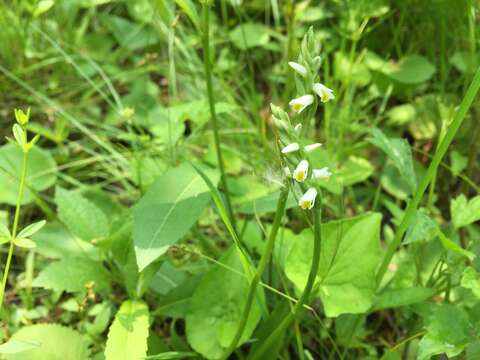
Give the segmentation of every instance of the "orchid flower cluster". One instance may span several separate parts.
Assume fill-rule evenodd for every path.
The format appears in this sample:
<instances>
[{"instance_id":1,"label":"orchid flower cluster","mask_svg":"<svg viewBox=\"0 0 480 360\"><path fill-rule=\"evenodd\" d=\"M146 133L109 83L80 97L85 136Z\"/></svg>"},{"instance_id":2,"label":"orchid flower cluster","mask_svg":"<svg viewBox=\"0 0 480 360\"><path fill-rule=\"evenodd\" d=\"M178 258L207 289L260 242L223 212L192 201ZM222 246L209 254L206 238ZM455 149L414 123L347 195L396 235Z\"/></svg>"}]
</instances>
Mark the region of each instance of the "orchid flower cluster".
<instances>
[{"instance_id":1,"label":"orchid flower cluster","mask_svg":"<svg viewBox=\"0 0 480 360\"><path fill-rule=\"evenodd\" d=\"M304 130L303 122L311 121L314 117L318 106L318 101L325 103L335 98L332 90L318 81L318 74L321 63L321 56L311 56L315 51L315 43L313 37L313 31L309 29L302 42L302 48L297 62L289 61L289 65L295 72L296 91L302 95L292 100L288 103L298 122L294 125L285 111L275 105L271 104L273 122L284 132L280 139L281 152L287 165L284 169L285 175L292 178L302 188L308 189L300 196L298 204L303 210L309 210L314 207L317 194L317 190L312 181L328 180L332 174L328 167L316 169L311 169L311 163L309 159L309 154L322 146L321 142L306 144L302 137Z\"/></svg>"}]
</instances>

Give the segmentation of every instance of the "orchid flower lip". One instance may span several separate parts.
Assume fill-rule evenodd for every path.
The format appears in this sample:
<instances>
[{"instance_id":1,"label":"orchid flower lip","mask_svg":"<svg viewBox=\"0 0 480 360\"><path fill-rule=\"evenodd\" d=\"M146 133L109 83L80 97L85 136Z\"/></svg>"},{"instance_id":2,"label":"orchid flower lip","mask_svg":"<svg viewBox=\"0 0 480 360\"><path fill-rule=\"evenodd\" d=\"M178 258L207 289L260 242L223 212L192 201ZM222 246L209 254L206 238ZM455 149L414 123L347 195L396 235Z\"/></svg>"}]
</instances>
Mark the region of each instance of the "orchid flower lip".
<instances>
[{"instance_id":1,"label":"orchid flower lip","mask_svg":"<svg viewBox=\"0 0 480 360\"><path fill-rule=\"evenodd\" d=\"M302 65L296 62L291 61L287 63L289 64L288 65L299 74L303 77L305 77L307 74L307 69Z\"/></svg>"},{"instance_id":2,"label":"orchid flower lip","mask_svg":"<svg viewBox=\"0 0 480 360\"><path fill-rule=\"evenodd\" d=\"M309 94L302 96L298 98L292 99L289 103L289 104L293 111L297 113L301 113L305 108L312 104L314 100L313 95Z\"/></svg>"},{"instance_id":3,"label":"orchid flower lip","mask_svg":"<svg viewBox=\"0 0 480 360\"><path fill-rule=\"evenodd\" d=\"M297 182L301 182L305 181L308 175L309 164L307 160L302 160L297 166L293 173L293 177Z\"/></svg>"},{"instance_id":4,"label":"orchid flower lip","mask_svg":"<svg viewBox=\"0 0 480 360\"><path fill-rule=\"evenodd\" d=\"M298 143L294 142L287 145L280 151L284 154L285 154L298 151L300 149L300 145Z\"/></svg>"},{"instance_id":5,"label":"orchid flower lip","mask_svg":"<svg viewBox=\"0 0 480 360\"><path fill-rule=\"evenodd\" d=\"M322 103L325 103L331 100L335 99L335 97L333 93L333 90L320 83L315 83L313 86L313 91L319 96Z\"/></svg>"},{"instance_id":6,"label":"orchid flower lip","mask_svg":"<svg viewBox=\"0 0 480 360\"><path fill-rule=\"evenodd\" d=\"M310 187L302 196L299 200L298 204L301 208L305 210L309 210L313 208L315 204L315 200L317 195L317 191L314 187Z\"/></svg>"}]
</instances>

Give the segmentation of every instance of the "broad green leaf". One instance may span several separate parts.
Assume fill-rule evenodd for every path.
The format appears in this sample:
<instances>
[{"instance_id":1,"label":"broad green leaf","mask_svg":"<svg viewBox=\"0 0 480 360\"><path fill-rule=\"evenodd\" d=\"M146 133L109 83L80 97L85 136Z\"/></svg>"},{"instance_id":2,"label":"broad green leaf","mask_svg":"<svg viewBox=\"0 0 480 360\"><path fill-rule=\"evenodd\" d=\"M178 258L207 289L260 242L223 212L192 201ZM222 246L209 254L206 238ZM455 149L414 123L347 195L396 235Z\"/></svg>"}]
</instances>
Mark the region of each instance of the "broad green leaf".
<instances>
[{"instance_id":1,"label":"broad green leaf","mask_svg":"<svg viewBox=\"0 0 480 360\"><path fill-rule=\"evenodd\" d=\"M322 224L322 246L319 272L317 278L318 293L323 303L326 315L330 317L335 317L341 314L365 312L371 307L376 287L375 278L375 273L380 257L379 242L381 215L377 213L372 213L361 216ZM287 277L295 284L298 289L302 290L307 282L313 251L313 234L308 228L299 235L304 238L292 247L286 261L285 269Z\"/></svg>"},{"instance_id":2,"label":"broad green leaf","mask_svg":"<svg viewBox=\"0 0 480 360\"><path fill-rule=\"evenodd\" d=\"M78 258L65 258L59 261L47 265L34 280L32 286L41 287L57 291L78 292L84 290L86 285L93 282L95 286L94 289L99 291L110 288L110 275L100 262L93 261L87 258Z\"/></svg>"},{"instance_id":3,"label":"broad green leaf","mask_svg":"<svg viewBox=\"0 0 480 360\"><path fill-rule=\"evenodd\" d=\"M47 258L60 258L82 256L88 256L92 258L98 257L98 251L94 246L87 242L80 240L70 233L64 225L57 222L50 222L31 238L37 244L36 251Z\"/></svg>"},{"instance_id":4,"label":"broad green leaf","mask_svg":"<svg viewBox=\"0 0 480 360\"><path fill-rule=\"evenodd\" d=\"M413 164L411 151L409 143L405 139L396 138L392 139L387 137L381 130L374 128L369 131L372 136L369 140L369 142L381 149L391 159L403 178L409 185L412 193L416 190L417 182Z\"/></svg>"},{"instance_id":5,"label":"broad green leaf","mask_svg":"<svg viewBox=\"0 0 480 360\"><path fill-rule=\"evenodd\" d=\"M23 238L30 237L36 233L42 228L45 226L46 222L45 220L40 220L42 221L39 221L29 225L22 230L20 232L17 236L19 238Z\"/></svg>"},{"instance_id":6,"label":"broad green leaf","mask_svg":"<svg viewBox=\"0 0 480 360\"><path fill-rule=\"evenodd\" d=\"M105 360L139 360L144 359L147 353L147 343L149 324L149 314L147 305L143 302L139 301L128 301L123 302L109 330L105 353Z\"/></svg>"},{"instance_id":7,"label":"broad green leaf","mask_svg":"<svg viewBox=\"0 0 480 360\"><path fill-rule=\"evenodd\" d=\"M41 324L37 325L24 326L12 336L11 341L34 344L38 344L38 346L22 352L6 354L5 359L10 360L62 360L66 359L71 360L84 360L89 358L89 349L88 351L89 342L87 338L72 329L55 324Z\"/></svg>"},{"instance_id":8,"label":"broad green leaf","mask_svg":"<svg viewBox=\"0 0 480 360\"><path fill-rule=\"evenodd\" d=\"M364 181L372 175L374 171L374 167L367 159L354 156L350 156L347 160L335 173L336 177L333 177L332 180L335 180L344 186L348 186Z\"/></svg>"},{"instance_id":9,"label":"broad green leaf","mask_svg":"<svg viewBox=\"0 0 480 360\"><path fill-rule=\"evenodd\" d=\"M461 286L465 288L470 289L476 297L480 299L480 275L475 269L471 267L468 267L464 270L461 281Z\"/></svg>"},{"instance_id":10,"label":"broad green leaf","mask_svg":"<svg viewBox=\"0 0 480 360\"><path fill-rule=\"evenodd\" d=\"M243 50L255 47L267 45L269 41L270 36L269 32L269 28L259 23L245 23L240 25L239 25L234 29L229 34L230 39L235 46L240 49Z\"/></svg>"},{"instance_id":11,"label":"broad green leaf","mask_svg":"<svg viewBox=\"0 0 480 360\"><path fill-rule=\"evenodd\" d=\"M409 55L400 60L387 74L390 78L400 83L404 84L413 85L422 83L431 79L436 70L435 65L430 62L429 60L422 56L416 55Z\"/></svg>"},{"instance_id":12,"label":"broad green leaf","mask_svg":"<svg viewBox=\"0 0 480 360\"><path fill-rule=\"evenodd\" d=\"M387 289L382 292L375 301L374 308L376 310L412 305L417 303L422 302L427 300L436 294L436 289L428 288L413 287L411 288L401 288Z\"/></svg>"},{"instance_id":13,"label":"broad green leaf","mask_svg":"<svg viewBox=\"0 0 480 360\"><path fill-rule=\"evenodd\" d=\"M9 340L9 341L0 345L0 354L4 355L9 354L16 354L30 350L35 348L41 346L41 343L29 341L24 341L12 339Z\"/></svg>"},{"instance_id":14,"label":"broad green leaf","mask_svg":"<svg viewBox=\"0 0 480 360\"><path fill-rule=\"evenodd\" d=\"M399 126L406 124L415 119L416 111L415 107L411 104L404 104L398 105L393 107L388 110L386 114L388 118L388 122L390 125Z\"/></svg>"},{"instance_id":15,"label":"broad green leaf","mask_svg":"<svg viewBox=\"0 0 480 360\"><path fill-rule=\"evenodd\" d=\"M438 226L435 221L430 218L423 209L416 210L416 214L408 229L403 243L407 244L420 241L428 241L432 239L435 235L437 231Z\"/></svg>"},{"instance_id":16,"label":"broad green leaf","mask_svg":"<svg viewBox=\"0 0 480 360\"><path fill-rule=\"evenodd\" d=\"M334 65L335 77L345 83L351 83L358 86L366 86L371 80L372 76L366 64L362 61L358 61L358 57L354 62L350 61L350 58L348 54L339 51L335 53Z\"/></svg>"},{"instance_id":17,"label":"broad green leaf","mask_svg":"<svg viewBox=\"0 0 480 360\"><path fill-rule=\"evenodd\" d=\"M112 15L104 15L100 17L101 22L110 30L115 38L121 46L131 51L141 49L155 44L160 40L159 33L148 24L136 23L130 21L123 17Z\"/></svg>"},{"instance_id":18,"label":"broad green leaf","mask_svg":"<svg viewBox=\"0 0 480 360\"><path fill-rule=\"evenodd\" d=\"M60 187L56 187L55 200L57 205L58 217L67 227L72 233L72 234L85 241L99 240L108 236L110 231L110 226L106 215L93 203L77 192L66 190Z\"/></svg>"},{"instance_id":19,"label":"broad green leaf","mask_svg":"<svg viewBox=\"0 0 480 360\"><path fill-rule=\"evenodd\" d=\"M469 322L468 316L462 308L448 304L435 306L428 320L427 333L420 342L417 357L418 360L425 360L430 359L434 355L445 353L449 357L453 357L461 353L470 339L469 333L471 326Z\"/></svg>"},{"instance_id":20,"label":"broad green leaf","mask_svg":"<svg viewBox=\"0 0 480 360\"><path fill-rule=\"evenodd\" d=\"M272 212L276 210L277 203L280 196L280 191L276 191L267 195L262 196L255 199L244 201L239 205L238 211L245 214L258 214ZM297 202L293 195L290 193L287 200L286 209L289 209L297 206Z\"/></svg>"},{"instance_id":21,"label":"broad green leaf","mask_svg":"<svg viewBox=\"0 0 480 360\"><path fill-rule=\"evenodd\" d=\"M247 296L249 286L246 278L242 275L243 267L236 247L231 247L220 260L223 265L214 265L204 276L191 298L186 320L186 327L187 339L192 347L208 359L217 359L222 355L233 339L241 319ZM239 344L246 342L253 332L261 316L261 306L259 302L263 297L263 291L259 288L257 299L254 303L243 334L240 340Z\"/></svg>"},{"instance_id":22,"label":"broad green leaf","mask_svg":"<svg viewBox=\"0 0 480 360\"><path fill-rule=\"evenodd\" d=\"M50 153L35 146L28 154L27 164L26 185L23 197L22 204L26 204L32 202L35 198L34 193L42 191L50 187L55 184L57 177L57 165ZM15 205L17 200L19 185L19 179L21 171L23 152L19 147L12 144L8 144L0 148L0 190L0 203L6 203L11 205Z\"/></svg>"},{"instance_id":23,"label":"broad green leaf","mask_svg":"<svg viewBox=\"0 0 480 360\"><path fill-rule=\"evenodd\" d=\"M460 196L452 200L450 206L451 217L455 228L459 228L470 224L480 220L480 196L477 196L469 200L468 201L464 194L461 194Z\"/></svg>"},{"instance_id":24,"label":"broad green leaf","mask_svg":"<svg viewBox=\"0 0 480 360\"><path fill-rule=\"evenodd\" d=\"M166 252L170 246L177 242L180 238L186 234L190 228L197 220L208 204L210 197L209 189L199 174L189 164L185 164L170 170L156 181L135 207L134 214L133 236L137 263L140 271Z\"/></svg>"}]
</instances>

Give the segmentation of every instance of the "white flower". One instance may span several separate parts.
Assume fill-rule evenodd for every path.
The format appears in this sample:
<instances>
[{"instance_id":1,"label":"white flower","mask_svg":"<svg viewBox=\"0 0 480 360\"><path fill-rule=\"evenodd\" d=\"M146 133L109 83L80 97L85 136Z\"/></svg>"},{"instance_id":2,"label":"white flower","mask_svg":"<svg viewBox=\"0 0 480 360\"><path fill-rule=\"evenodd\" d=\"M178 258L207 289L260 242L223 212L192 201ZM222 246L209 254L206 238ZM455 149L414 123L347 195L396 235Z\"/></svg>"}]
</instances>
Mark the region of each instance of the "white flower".
<instances>
[{"instance_id":1,"label":"white flower","mask_svg":"<svg viewBox=\"0 0 480 360\"><path fill-rule=\"evenodd\" d=\"M317 190L313 187L311 187L305 192L299 200L299 203L298 203L301 208L305 210L309 210L313 208L317 194Z\"/></svg>"},{"instance_id":2,"label":"white flower","mask_svg":"<svg viewBox=\"0 0 480 360\"><path fill-rule=\"evenodd\" d=\"M324 167L320 169L313 169L312 171L313 175L313 178L318 179L329 179L332 174L328 167Z\"/></svg>"},{"instance_id":3,"label":"white flower","mask_svg":"<svg viewBox=\"0 0 480 360\"><path fill-rule=\"evenodd\" d=\"M308 174L308 172L309 164L307 160L302 160L297 166L293 173L293 178L298 182L302 182L307 178Z\"/></svg>"},{"instance_id":4,"label":"white flower","mask_svg":"<svg viewBox=\"0 0 480 360\"><path fill-rule=\"evenodd\" d=\"M301 131L303 127L302 123L299 123L295 125L294 130L295 132L300 133L300 131Z\"/></svg>"},{"instance_id":5,"label":"white flower","mask_svg":"<svg viewBox=\"0 0 480 360\"><path fill-rule=\"evenodd\" d=\"M313 103L314 99L312 95L308 94L309 95L304 95L298 98L294 99L292 99L289 103L289 104L293 111L297 113L301 113L305 108Z\"/></svg>"},{"instance_id":6,"label":"white flower","mask_svg":"<svg viewBox=\"0 0 480 360\"><path fill-rule=\"evenodd\" d=\"M300 147L298 143L292 143L287 145L280 151L284 154L285 154L297 151L301 148Z\"/></svg>"},{"instance_id":7,"label":"white flower","mask_svg":"<svg viewBox=\"0 0 480 360\"><path fill-rule=\"evenodd\" d=\"M289 166L288 168L287 166L283 168L284 175L289 178L292 177L292 174L289 168Z\"/></svg>"},{"instance_id":8,"label":"white flower","mask_svg":"<svg viewBox=\"0 0 480 360\"><path fill-rule=\"evenodd\" d=\"M320 98L323 104L330 100L335 99L335 97L332 90L320 83L316 83L313 85L313 89L315 92Z\"/></svg>"},{"instance_id":9,"label":"white flower","mask_svg":"<svg viewBox=\"0 0 480 360\"><path fill-rule=\"evenodd\" d=\"M322 144L320 143L315 143L307 145L304 148L305 152L309 153L312 152L318 148L322 146Z\"/></svg>"},{"instance_id":10,"label":"white flower","mask_svg":"<svg viewBox=\"0 0 480 360\"><path fill-rule=\"evenodd\" d=\"M302 65L298 63L290 61L289 63L288 61L288 65L293 69L299 74L303 77L305 77L307 74L307 69Z\"/></svg>"}]
</instances>

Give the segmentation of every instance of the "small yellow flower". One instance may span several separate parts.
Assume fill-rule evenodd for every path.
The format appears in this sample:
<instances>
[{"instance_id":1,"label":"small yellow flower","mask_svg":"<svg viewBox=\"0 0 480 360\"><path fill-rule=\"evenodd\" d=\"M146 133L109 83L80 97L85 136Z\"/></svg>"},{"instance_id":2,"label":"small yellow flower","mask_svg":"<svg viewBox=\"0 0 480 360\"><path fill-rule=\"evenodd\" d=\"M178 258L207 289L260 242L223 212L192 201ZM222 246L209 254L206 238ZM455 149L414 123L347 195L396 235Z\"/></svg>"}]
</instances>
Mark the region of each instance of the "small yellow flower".
<instances>
[{"instance_id":1,"label":"small yellow flower","mask_svg":"<svg viewBox=\"0 0 480 360\"><path fill-rule=\"evenodd\" d=\"M308 172L309 164L307 160L302 160L297 166L293 173L293 177L297 182L301 182L305 181L308 175Z\"/></svg>"},{"instance_id":2,"label":"small yellow flower","mask_svg":"<svg viewBox=\"0 0 480 360\"><path fill-rule=\"evenodd\" d=\"M289 104L293 111L297 113L301 113L304 109L313 103L314 99L312 95L308 94L309 95L304 95L298 98L294 99L292 99L289 103Z\"/></svg>"},{"instance_id":3,"label":"small yellow flower","mask_svg":"<svg viewBox=\"0 0 480 360\"><path fill-rule=\"evenodd\" d=\"M332 90L320 83L314 83L313 88L314 92L319 96L322 103L325 103L331 100L335 99L335 97Z\"/></svg>"},{"instance_id":4,"label":"small yellow flower","mask_svg":"<svg viewBox=\"0 0 480 360\"><path fill-rule=\"evenodd\" d=\"M311 187L305 192L299 200L299 203L298 203L301 208L305 210L309 210L313 208L315 203L315 201L317 194L317 190L313 187Z\"/></svg>"}]
</instances>

